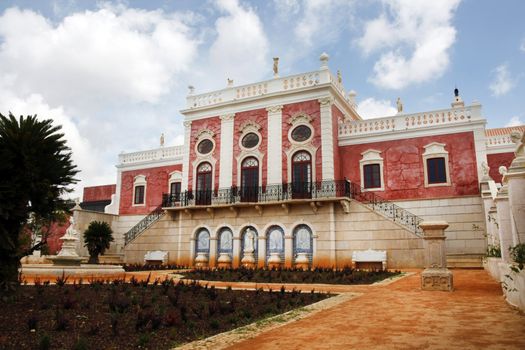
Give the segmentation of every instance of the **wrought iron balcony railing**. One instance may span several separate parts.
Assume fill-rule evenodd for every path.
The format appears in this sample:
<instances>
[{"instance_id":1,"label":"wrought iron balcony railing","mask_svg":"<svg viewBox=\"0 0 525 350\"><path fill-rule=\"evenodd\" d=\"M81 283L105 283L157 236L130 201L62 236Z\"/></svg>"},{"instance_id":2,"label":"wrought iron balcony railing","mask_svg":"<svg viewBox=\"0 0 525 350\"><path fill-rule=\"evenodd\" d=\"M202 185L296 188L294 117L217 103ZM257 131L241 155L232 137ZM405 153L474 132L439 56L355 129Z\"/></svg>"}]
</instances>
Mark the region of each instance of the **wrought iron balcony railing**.
<instances>
[{"instance_id":1,"label":"wrought iron balcony railing","mask_svg":"<svg viewBox=\"0 0 525 350\"><path fill-rule=\"evenodd\" d=\"M125 245L126 245L135 239L138 235L144 231L154 223L160 219L166 212L162 208L162 206L159 206L151 212L140 221L127 232L125 234Z\"/></svg>"},{"instance_id":2,"label":"wrought iron balcony railing","mask_svg":"<svg viewBox=\"0 0 525 350\"><path fill-rule=\"evenodd\" d=\"M187 191L180 193L163 195L163 207L169 207L205 206L212 205L246 203L255 203L276 202L297 199L314 199L344 197L350 197L351 183L345 179L341 181L330 181L290 183L252 187L234 187L215 190L195 191Z\"/></svg>"}]
</instances>

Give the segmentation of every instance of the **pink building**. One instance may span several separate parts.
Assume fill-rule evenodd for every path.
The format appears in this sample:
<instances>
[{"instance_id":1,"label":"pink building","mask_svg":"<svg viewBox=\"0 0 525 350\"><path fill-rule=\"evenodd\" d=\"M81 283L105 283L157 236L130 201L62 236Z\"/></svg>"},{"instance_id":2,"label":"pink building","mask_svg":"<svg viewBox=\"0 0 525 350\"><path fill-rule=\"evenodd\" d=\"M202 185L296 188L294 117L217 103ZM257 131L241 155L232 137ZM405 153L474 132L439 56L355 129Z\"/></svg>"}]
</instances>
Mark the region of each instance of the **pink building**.
<instances>
[{"instance_id":1,"label":"pink building","mask_svg":"<svg viewBox=\"0 0 525 350\"><path fill-rule=\"evenodd\" d=\"M353 251L372 249L386 251L389 268L423 266L423 248L419 223L423 220L447 220L451 226L446 230L448 261L450 266L479 266L486 249L486 223L479 183L488 175L499 181L498 167L509 163L514 148L509 136L511 131L523 127L486 130L479 102L465 105L456 89L450 108L404 114L401 104L396 115L364 120L356 113L355 92L347 93L341 81L328 70L328 55L322 54L320 70L241 86L230 86L221 90L196 95L191 88L183 111L185 132L183 146L165 147L119 155L116 189L107 188L87 188L85 195L93 201L114 197L104 211L113 215L111 221L118 238L113 249L127 262L143 262L146 252L159 250L167 253L167 260L173 263L204 266L292 266L296 265L335 266L350 265Z\"/></svg>"}]
</instances>

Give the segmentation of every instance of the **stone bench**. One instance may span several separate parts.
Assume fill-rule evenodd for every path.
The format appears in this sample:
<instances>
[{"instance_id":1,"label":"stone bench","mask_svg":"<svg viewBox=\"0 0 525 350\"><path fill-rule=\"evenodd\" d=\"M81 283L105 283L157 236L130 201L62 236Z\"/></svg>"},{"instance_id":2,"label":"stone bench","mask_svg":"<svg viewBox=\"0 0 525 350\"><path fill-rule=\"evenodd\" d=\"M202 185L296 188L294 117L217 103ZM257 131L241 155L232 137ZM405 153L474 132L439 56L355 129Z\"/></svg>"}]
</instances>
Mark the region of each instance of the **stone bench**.
<instances>
[{"instance_id":1,"label":"stone bench","mask_svg":"<svg viewBox=\"0 0 525 350\"><path fill-rule=\"evenodd\" d=\"M144 255L144 260L145 264L163 264L167 263L168 259L168 252L164 251L149 251Z\"/></svg>"},{"instance_id":2,"label":"stone bench","mask_svg":"<svg viewBox=\"0 0 525 350\"><path fill-rule=\"evenodd\" d=\"M379 268L386 271L387 265L387 251L381 251L373 250L369 249L364 251L353 251L352 256L352 263L354 268L358 268L359 266L363 266L366 268Z\"/></svg>"}]
</instances>

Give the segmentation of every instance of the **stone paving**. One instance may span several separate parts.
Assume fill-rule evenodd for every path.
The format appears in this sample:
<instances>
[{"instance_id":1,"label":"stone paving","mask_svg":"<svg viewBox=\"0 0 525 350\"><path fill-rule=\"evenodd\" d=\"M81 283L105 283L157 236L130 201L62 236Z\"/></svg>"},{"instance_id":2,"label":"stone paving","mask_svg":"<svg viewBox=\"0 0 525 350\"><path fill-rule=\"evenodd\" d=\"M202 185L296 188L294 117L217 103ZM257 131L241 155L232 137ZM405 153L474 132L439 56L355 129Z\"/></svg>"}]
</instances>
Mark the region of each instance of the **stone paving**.
<instances>
[{"instance_id":1,"label":"stone paving","mask_svg":"<svg viewBox=\"0 0 525 350\"><path fill-rule=\"evenodd\" d=\"M390 284L373 286L365 290L361 287L354 287L361 295L330 308L235 344L228 349L525 349L525 316L507 305L503 298L499 284L492 280L484 270L453 270L455 292L425 292L420 290L420 276L419 272Z\"/></svg>"}]
</instances>

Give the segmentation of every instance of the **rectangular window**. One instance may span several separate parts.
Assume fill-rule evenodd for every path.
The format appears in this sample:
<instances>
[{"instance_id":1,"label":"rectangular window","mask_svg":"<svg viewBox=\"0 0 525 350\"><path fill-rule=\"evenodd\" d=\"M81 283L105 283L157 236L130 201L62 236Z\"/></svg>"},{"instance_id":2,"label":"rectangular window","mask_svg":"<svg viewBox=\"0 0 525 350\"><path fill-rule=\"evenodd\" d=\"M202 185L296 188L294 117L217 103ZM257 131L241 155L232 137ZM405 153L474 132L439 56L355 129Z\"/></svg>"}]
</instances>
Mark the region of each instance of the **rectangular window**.
<instances>
[{"instance_id":1,"label":"rectangular window","mask_svg":"<svg viewBox=\"0 0 525 350\"><path fill-rule=\"evenodd\" d=\"M445 183L447 182L446 173L445 162L445 158L441 157L437 158L433 158L427 159L428 184L432 184Z\"/></svg>"},{"instance_id":2,"label":"rectangular window","mask_svg":"<svg viewBox=\"0 0 525 350\"><path fill-rule=\"evenodd\" d=\"M181 188L181 183L179 182L172 182L170 186L170 193L172 197L175 201L178 201L180 196Z\"/></svg>"},{"instance_id":3,"label":"rectangular window","mask_svg":"<svg viewBox=\"0 0 525 350\"><path fill-rule=\"evenodd\" d=\"M135 186L134 204L144 204L144 197L145 187L144 185Z\"/></svg>"},{"instance_id":4,"label":"rectangular window","mask_svg":"<svg viewBox=\"0 0 525 350\"><path fill-rule=\"evenodd\" d=\"M365 189L372 188L381 188L380 165L378 164L369 164L363 166L364 178L364 187Z\"/></svg>"}]
</instances>

